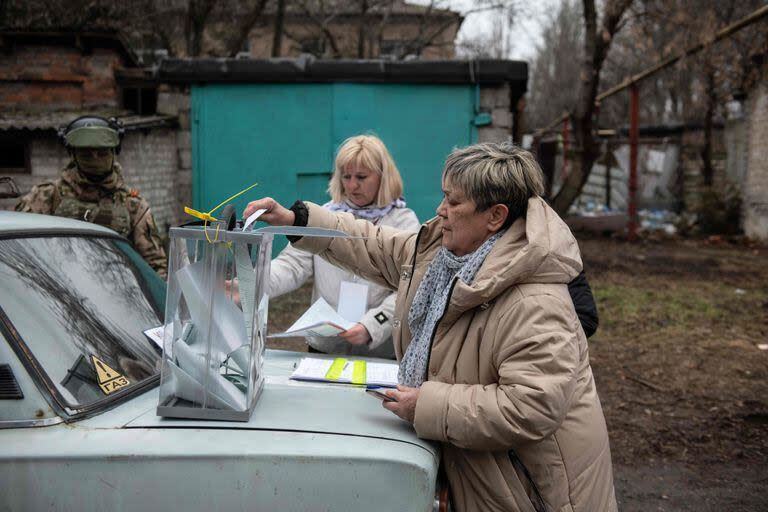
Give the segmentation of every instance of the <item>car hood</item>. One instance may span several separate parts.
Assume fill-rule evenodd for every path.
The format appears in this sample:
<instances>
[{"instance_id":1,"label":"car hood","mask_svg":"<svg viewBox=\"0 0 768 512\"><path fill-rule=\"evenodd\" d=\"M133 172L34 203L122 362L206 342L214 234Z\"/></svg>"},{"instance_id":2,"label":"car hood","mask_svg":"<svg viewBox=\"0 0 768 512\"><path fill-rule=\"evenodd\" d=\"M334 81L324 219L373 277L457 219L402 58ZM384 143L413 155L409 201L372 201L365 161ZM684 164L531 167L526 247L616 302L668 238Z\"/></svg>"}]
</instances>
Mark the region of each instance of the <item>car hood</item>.
<instances>
[{"instance_id":1,"label":"car hood","mask_svg":"<svg viewBox=\"0 0 768 512\"><path fill-rule=\"evenodd\" d=\"M266 378L265 385L249 421L245 422L165 418L157 416L158 390L144 394L110 412L89 419L84 422L95 428L121 426L125 428L221 429L263 430L348 435L401 441L421 446L431 452L436 449L432 443L417 438L412 426L383 408L380 401L370 396L359 387L321 383L300 382L289 379L295 365L306 353L267 350L265 357L264 370Z\"/></svg>"}]
</instances>

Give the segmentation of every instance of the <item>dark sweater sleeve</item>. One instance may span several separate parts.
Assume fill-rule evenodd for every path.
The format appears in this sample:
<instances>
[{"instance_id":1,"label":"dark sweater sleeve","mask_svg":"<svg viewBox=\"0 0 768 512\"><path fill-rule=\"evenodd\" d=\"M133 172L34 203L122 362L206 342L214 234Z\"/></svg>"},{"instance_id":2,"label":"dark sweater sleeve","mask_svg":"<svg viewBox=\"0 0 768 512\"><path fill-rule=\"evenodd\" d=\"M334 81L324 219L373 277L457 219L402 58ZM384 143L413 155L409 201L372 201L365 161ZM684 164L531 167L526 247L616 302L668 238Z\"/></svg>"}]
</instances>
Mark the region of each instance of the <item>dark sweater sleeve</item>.
<instances>
[{"instance_id":1,"label":"dark sweater sleeve","mask_svg":"<svg viewBox=\"0 0 768 512\"><path fill-rule=\"evenodd\" d=\"M308 210L304 202L298 199L289 209L295 213L295 219L293 225L294 226L306 227L308 222ZM290 236L286 236L290 243L294 243L301 239L301 236Z\"/></svg>"},{"instance_id":2,"label":"dark sweater sleeve","mask_svg":"<svg viewBox=\"0 0 768 512\"><path fill-rule=\"evenodd\" d=\"M574 280L569 283L568 288L578 317L585 333L588 338L592 336L596 331L598 326L598 314L591 288L583 270Z\"/></svg>"}]
</instances>

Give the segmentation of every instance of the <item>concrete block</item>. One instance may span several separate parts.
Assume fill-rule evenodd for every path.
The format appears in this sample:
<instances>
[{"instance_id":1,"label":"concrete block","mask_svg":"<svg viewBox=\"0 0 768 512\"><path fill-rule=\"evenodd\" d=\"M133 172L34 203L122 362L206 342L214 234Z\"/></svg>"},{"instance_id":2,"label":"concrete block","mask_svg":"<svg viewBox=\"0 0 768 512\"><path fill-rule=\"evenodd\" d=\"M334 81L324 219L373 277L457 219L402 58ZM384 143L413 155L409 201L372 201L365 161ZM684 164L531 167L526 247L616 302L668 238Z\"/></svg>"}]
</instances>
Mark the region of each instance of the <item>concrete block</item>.
<instances>
[{"instance_id":1,"label":"concrete block","mask_svg":"<svg viewBox=\"0 0 768 512\"><path fill-rule=\"evenodd\" d=\"M178 156L179 154L179 168L185 170L190 169L191 171L192 165L192 154L191 149L179 149Z\"/></svg>"},{"instance_id":2,"label":"concrete block","mask_svg":"<svg viewBox=\"0 0 768 512\"><path fill-rule=\"evenodd\" d=\"M191 170L180 170L177 174L177 184L180 186L191 186L192 182L192 174Z\"/></svg>"},{"instance_id":3,"label":"concrete block","mask_svg":"<svg viewBox=\"0 0 768 512\"><path fill-rule=\"evenodd\" d=\"M178 114L178 121L180 130L187 131L191 130L190 116L190 112L186 111L180 111Z\"/></svg>"},{"instance_id":4,"label":"concrete block","mask_svg":"<svg viewBox=\"0 0 768 512\"><path fill-rule=\"evenodd\" d=\"M172 93L160 92L158 95L157 112L168 115L174 115L174 116L179 114L179 108L174 96Z\"/></svg>"},{"instance_id":5,"label":"concrete block","mask_svg":"<svg viewBox=\"0 0 768 512\"><path fill-rule=\"evenodd\" d=\"M184 130L180 130L176 135L176 142L178 149L191 149L192 145L191 144L191 132Z\"/></svg>"},{"instance_id":6,"label":"concrete block","mask_svg":"<svg viewBox=\"0 0 768 512\"><path fill-rule=\"evenodd\" d=\"M512 112L509 111L508 108L496 108L492 110L492 123L494 127L505 128L510 129L513 125L513 117Z\"/></svg>"},{"instance_id":7,"label":"concrete block","mask_svg":"<svg viewBox=\"0 0 768 512\"><path fill-rule=\"evenodd\" d=\"M480 107L491 110L500 107L510 107L511 101L509 87L506 83L501 85L487 86L481 86L480 97Z\"/></svg>"},{"instance_id":8,"label":"concrete block","mask_svg":"<svg viewBox=\"0 0 768 512\"><path fill-rule=\"evenodd\" d=\"M176 98L176 103L180 111L189 111L191 108L191 94L187 91L179 91L175 92Z\"/></svg>"},{"instance_id":9,"label":"concrete block","mask_svg":"<svg viewBox=\"0 0 768 512\"><path fill-rule=\"evenodd\" d=\"M511 140L511 134L508 129L495 127L491 126L492 127L482 127L478 128L478 142L501 142Z\"/></svg>"}]
</instances>

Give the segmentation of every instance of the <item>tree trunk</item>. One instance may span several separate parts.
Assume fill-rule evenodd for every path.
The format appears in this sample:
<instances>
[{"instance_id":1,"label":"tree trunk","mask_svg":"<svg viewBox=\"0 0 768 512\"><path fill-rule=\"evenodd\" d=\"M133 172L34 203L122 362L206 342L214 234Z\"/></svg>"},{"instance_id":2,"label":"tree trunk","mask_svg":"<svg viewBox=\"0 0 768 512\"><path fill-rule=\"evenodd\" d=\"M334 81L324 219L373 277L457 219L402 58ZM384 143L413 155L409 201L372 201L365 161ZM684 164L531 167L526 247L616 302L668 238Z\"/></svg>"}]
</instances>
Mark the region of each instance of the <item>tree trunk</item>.
<instances>
[{"instance_id":1,"label":"tree trunk","mask_svg":"<svg viewBox=\"0 0 768 512\"><path fill-rule=\"evenodd\" d=\"M584 39L584 59L582 63L580 91L576 108L570 117L574 123L575 152L579 156L572 164L572 169L560 190L552 201L553 208L561 215L565 215L581 191L588 178L594 163L598 156L598 149L593 132L596 107L595 101L598 92L601 70L614 36L618 29L621 18L633 0L608 0L605 4L603 19L599 29L597 22L597 12L594 0L583 0L583 13L585 24Z\"/></svg>"},{"instance_id":2,"label":"tree trunk","mask_svg":"<svg viewBox=\"0 0 768 512\"><path fill-rule=\"evenodd\" d=\"M714 170L712 160L712 138L714 111L717 98L715 84L714 69L708 68L706 74L706 78L707 88L706 92L707 106L704 121L704 140L701 154L702 158L702 172L703 184L707 187L713 186Z\"/></svg>"},{"instance_id":3,"label":"tree trunk","mask_svg":"<svg viewBox=\"0 0 768 512\"><path fill-rule=\"evenodd\" d=\"M599 80L599 72L602 62L597 62L597 40L599 36L597 32L597 15L594 0L583 0L583 12L585 24L584 56L582 62L580 92L579 98L575 110L566 122L573 122L575 144L573 153L578 154L578 159L572 162L572 168L561 188L552 201L553 208L562 216L566 214L571 205L579 195L588 178L592 165L597 157L593 134L593 122L592 118ZM563 154L564 160L569 155Z\"/></svg>"},{"instance_id":4,"label":"tree trunk","mask_svg":"<svg viewBox=\"0 0 768 512\"><path fill-rule=\"evenodd\" d=\"M361 0L360 7L360 19L358 31L357 57L361 59L365 58L365 41L366 25L367 19L366 14L368 9L367 0Z\"/></svg>"},{"instance_id":5,"label":"tree trunk","mask_svg":"<svg viewBox=\"0 0 768 512\"><path fill-rule=\"evenodd\" d=\"M184 29L186 44L187 57L197 57L201 55L204 30L209 14L216 0L189 0L188 5Z\"/></svg>"},{"instance_id":6,"label":"tree trunk","mask_svg":"<svg viewBox=\"0 0 768 512\"><path fill-rule=\"evenodd\" d=\"M281 50L284 22L285 0L277 0L277 8L274 26L274 33L271 57L279 57L281 54Z\"/></svg>"}]
</instances>

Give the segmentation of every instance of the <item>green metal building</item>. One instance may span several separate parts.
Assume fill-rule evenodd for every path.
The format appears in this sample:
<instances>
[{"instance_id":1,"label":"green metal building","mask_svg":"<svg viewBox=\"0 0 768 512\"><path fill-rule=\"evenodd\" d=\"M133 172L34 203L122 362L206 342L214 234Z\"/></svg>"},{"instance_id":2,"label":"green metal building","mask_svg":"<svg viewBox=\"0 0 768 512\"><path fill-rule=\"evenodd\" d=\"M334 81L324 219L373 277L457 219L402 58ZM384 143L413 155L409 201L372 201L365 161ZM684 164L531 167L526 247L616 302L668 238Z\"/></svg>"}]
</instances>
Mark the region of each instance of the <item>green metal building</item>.
<instances>
[{"instance_id":1,"label":"green metal building","mask_svg":"<svg viewBox=\"0 0 768 512\"><path fill-rule=\"evenodd\" d=\"M478 141L478 128L493 123L491 113L481 109L481 94L486 89L501 90L510 95L508 104L515 123L506 136L513 137L519 128L519 112L514 111L526 89L527 63L497 60L388 62L384 61L346 61L197 59L163 61L157 76L163 83L191 85L193 172L193 203L196 208L208 210L230 195L258 181L259 187L234 203L241 210L249 199L268 195L288 205L298 198L324 203L329 199L326 190L337 148L348 137L359 134L375 134L383 140L391 152L404 180L406 201L422 221L432 217L441 197L439 179L445 157L454 148Z\"/></svg>"}]
</instances>

